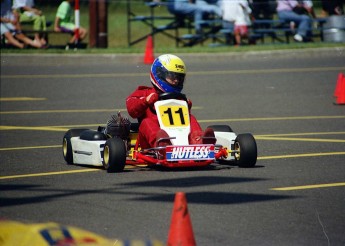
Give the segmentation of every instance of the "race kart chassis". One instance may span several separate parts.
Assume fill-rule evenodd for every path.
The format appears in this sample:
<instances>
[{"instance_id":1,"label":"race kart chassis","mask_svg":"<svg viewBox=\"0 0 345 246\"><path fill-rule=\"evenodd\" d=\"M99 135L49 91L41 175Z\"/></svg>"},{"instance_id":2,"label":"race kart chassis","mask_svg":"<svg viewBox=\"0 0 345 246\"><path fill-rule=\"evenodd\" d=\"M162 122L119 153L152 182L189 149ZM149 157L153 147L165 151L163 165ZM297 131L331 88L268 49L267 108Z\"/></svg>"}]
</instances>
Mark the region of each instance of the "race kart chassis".
<instances>
[{"instance_id":1,"label":"race kart chassis","mask_svg":"<svg viewBox=\"0 0 345 246\"><path fill-rule=\"evenodd\" d=\"M213 125L208 127L214 130L213 144L189 144L190 123L189 110L184 94L172 95L176 98L171 99L169 94L161 95L162 100L158 101L154 104L157 117L159 122L160 128L166 132L169 137L158 140L168 140L169 143L162 146L158 145L154 148L142 149L140 145L139 132L139 123L131 123L127 135L120 134L122 131L116 131L120 135L110 135L100 126L98 130L80 129L72 129L66 132L63 139L63 154L65 161L69 164L77 164L98 166L102 166L109 172L120 172L124 170L125 165L143 165L152 166L159 165L170 168L193 167L203 167L215 162L224 163L233 162L241 167L252 167L256 164L257 156L257 148L255 138L249 133L236 135L228 125Z\"/></svg>"}]
</instances>

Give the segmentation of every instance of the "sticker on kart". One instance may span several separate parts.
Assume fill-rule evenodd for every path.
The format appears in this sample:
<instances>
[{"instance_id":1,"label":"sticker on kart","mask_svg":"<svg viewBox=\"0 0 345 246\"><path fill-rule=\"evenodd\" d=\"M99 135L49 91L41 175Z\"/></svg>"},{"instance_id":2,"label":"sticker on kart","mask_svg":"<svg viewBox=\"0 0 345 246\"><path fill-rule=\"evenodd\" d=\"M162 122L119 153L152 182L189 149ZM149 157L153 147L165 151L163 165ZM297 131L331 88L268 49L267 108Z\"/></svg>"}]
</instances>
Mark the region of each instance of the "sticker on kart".
<instances>
[{"instance_id":1,"label":"sticker on kart","mask_svg":"<svg viewBox=\"0 0 345 246\"><path fill-rule=\"evenodd\" d=\"M172 105L165 106L167 105L163 105L156 107L158 108L159 116L161 117L161 121L164 127L179 127L188 126L190 125L189 118L188 107L187 107L183 105L176 105L170 106Z\"/></svg>"},{"instance_id":2,"label":"sticker on kart","mask_svg":"<svg viewBox=\"0 0 345 246\"><path fill-rule=\"evenodd\" d=\"M167 161L191 160L212 160L215 158L214 145L189 145L187 146L167 146L166 149L166 157Z\"/></svg>"}]
</instances>

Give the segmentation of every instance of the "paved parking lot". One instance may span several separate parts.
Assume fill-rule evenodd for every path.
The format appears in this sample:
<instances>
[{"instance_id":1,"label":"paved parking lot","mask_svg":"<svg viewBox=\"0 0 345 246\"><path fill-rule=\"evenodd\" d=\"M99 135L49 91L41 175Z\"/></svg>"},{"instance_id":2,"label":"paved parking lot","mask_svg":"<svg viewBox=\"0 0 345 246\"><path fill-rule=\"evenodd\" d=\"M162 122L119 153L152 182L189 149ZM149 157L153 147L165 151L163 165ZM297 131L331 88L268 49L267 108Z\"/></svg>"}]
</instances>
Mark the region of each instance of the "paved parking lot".
<instances>
[{"instance_id":1,"label":"paved parking lot","mask_svg":"<svg viewBox=\"0 0 345 246\"><path fill-rule=\"evenodd\" d=\"M62 156L61 143L64 132L71 128L93 128L105 124L111 114L125 110L125 97L139 85L149 85L149 66L142 64L143 56L101 55L48 55L44 56L28 55L1 55L0 172L0 217L26 222L45 222L50 221L82 228L110 238L131 239L156 238L166 243L175 193L182 190L186 194L197 245L345 245L345 205L345 106L334 105L333 95L339 73L345 73L345 49L337 48L303 52L298 50L272 53L218 54L180 54L187 64L188 73L184 91L193 102L192 112L203 126L218 124L229 124L236 133L250 132L256 137L259 155L256 167L248 169L215 164L201 170L170 171L166 170L128 167L123 173L109 174L101 169L65 164Z\"/></svg>"}]
</instances>

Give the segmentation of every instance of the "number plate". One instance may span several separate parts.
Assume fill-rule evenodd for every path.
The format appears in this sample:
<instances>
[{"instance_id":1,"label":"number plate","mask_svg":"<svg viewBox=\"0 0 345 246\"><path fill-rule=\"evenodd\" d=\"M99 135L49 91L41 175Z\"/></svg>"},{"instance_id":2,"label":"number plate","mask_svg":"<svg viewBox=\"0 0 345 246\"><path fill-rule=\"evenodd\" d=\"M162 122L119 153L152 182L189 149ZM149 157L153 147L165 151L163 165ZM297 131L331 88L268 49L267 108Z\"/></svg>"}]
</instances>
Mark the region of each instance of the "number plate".
<instances>
[{"instance_id":1,"label":"number plate","mask_svg":"<svg viewBox=\"0 0 345 246\"><path fill-rule=\"evenodd\" d=\"M187 126L191 123L189 123L189 119L188 108L180 105L172 106L170 106L162 105L158 107L158 112L161 118L162 122L165 127L178 127Z\"/></svg>"},{"instance_id":2,"label":"number plate","mask_svg":"<svg viewBox=\"0 0 345 246\"><path fill-rule=\"evenodd\" d=\"M186 146L167 146L166 149L166 158L168 161L185 160L213 160L215 157L214 149L214 145L190 145Z\"/></svg>"}]
</instances>

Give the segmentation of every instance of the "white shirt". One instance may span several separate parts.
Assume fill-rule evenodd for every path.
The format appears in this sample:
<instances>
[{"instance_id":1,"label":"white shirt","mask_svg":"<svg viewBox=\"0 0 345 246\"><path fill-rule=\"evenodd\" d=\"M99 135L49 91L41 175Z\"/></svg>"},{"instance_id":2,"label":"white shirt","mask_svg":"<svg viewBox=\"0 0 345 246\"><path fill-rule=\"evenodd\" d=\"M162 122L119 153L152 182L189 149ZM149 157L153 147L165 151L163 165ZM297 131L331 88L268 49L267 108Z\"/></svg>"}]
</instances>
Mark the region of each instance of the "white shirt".
<instances>
[{"instance_id":1,"label":"white shirt","mask_svg":"<svg viewBox=\"0 0 345 246\"><path fill-rule=\"evenodd\" d=\"M32 7L34 6L34 0L14 0L13 3L13 7L14 9L18 9L25 6Z\"/></svg>"},{"instance_id":2,"label":"white shirt","mask_svg":"<svg viewBox=\"0 0 345 246\"><path fill-rule=\"evenodd\" d=\"M221 6L223 13L223 20L227 21L234 22L235 25L247 25L247 26L251 24L250 17L250 13L252 12L251 8L250 8L247 0L224 0L221 2Z\"/></svg>"}]
</instances>

